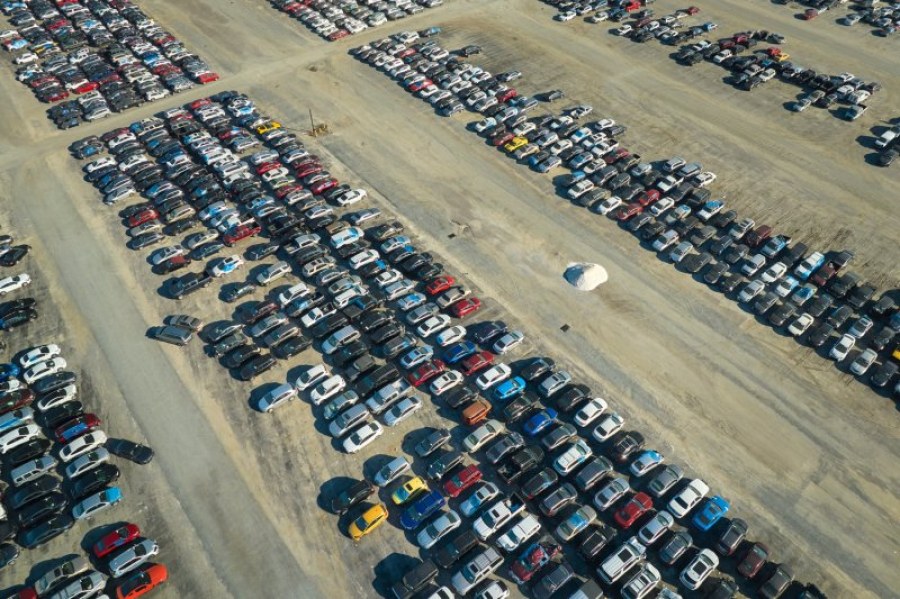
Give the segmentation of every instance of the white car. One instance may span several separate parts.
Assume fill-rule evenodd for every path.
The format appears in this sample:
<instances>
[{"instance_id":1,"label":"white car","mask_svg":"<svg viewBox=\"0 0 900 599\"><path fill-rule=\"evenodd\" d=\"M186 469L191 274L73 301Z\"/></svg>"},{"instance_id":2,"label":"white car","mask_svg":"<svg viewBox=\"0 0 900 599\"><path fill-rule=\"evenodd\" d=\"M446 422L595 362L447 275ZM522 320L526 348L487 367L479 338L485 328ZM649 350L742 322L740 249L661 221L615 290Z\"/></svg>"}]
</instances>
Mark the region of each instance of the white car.
<instances>
[{"instance_id":1,"label":"white car","mask_svg":"<svg viewBox=\"0 0 900 599\"><path fill-rule=\"evenodd\" d=\"M364 189L353 189L342 194L335 199L340 206L347 206L359 202L367 197L367 191Z\"/></svg>"},{"instance_id":2,"label":"white car","mask_svg":"<svg viewBox=\"0 0 900 599\"><path fill-rule=\"evenodd\" d=\"M19 389L23 387L22 383L18 378L14 378L4 381L0 382L0 393L8 393Z\"/></svg>"},{"instance_id":3,"label":"white car","mask_svg":"<svg viewBox=\"0 0 900 599\"><path fill-rule=\"evenodd\" d=\"M573 20L577 15L576 11L572 10L568 10L559 13L555 16L556 20L563 22Z\"/></svg>"},{"instance_id":4,"label":"white car","mask_svg":"<svg viewBox=\"0 0 900 599\"><path fill-rule=\"evenodd\" d=\"M445 347L460 340L464 339L467 332L465 326L458 325L442 330L435 338L435 342L441 347Z\"/></svg>"},{"instance_id":5,"label":"white car","mask_svg":"<svg viewBox=\"0 0 900 599\"><path fill-rule=\"evenodd\" d=\"M39 426L33 423L30 423L23 426L17 427L0 435L0 454L5 453L23 444L24 444L41 435L41 430Z\"/></svg>"},{"instance_id":6,"label":"white car","mask_svg":"<svg viewBox=\"0 0 900 599\"><path fill-rule=\"evenodd\" d=\"M837 362L844 360L855 345L856 338L849 334L845 334L835 343L830 352L830 357Z\"/></svg>"},{"instance_id":7,"label":"white car","mask_svg":"<svg viewBox=\"0 0 900 599\"><path fill-rule=\"evenodd\" d=\"M602 442L607 440L624 426L624 418L617 413L613 412L603 417L593 431L592 434L595 439Z\"/></svg>"},{"instance_id":8,"label":"white car","mask_svg":"<svg viewBox=\"0 0 900 599\"><path fill-rule=\"evenodd\" d=\"M30 350L18 360L21 368L26 369L38 363L55 357L61 354L59 346L55 344L49 344L38 346Z\"/></svg>"},{"instance_id":9,"label":"white car","mask_svg":"<svg viewBox=\"0 0 900 599\"><path fill-rule=\"evenodd\" d=\"M96 430L71 441L60 449L59 454L60 459L64 462L69 462L105 444L107 440L107 436L102 430Z\"/></svg>"},{"instance_id":10,"label":"white car","mask_svg":"<svg viewBox=\"0 0 900 599\"><path fill-rule=\"evenodd\" d=\"M675 496L668 502L668 511L677 518L683 518L709 493L709 487L705 482L699 479L693 479Z\"/></svg>"},{"instance_id":11,"label":"white car","mask_svg":"<svg viewBox=\"0 0 900 599\"><path fill-rule=\"evenodd\" d=\"M738 296L738 301L745 303L751 302L755 298L761 294L765 289L765 283L758 279L754 279L745 285L745 286L740 292Z\"/></svg>"},{"instance_id":12,"label":"white car","mask_svg":"<svg viewBox=\"0 0 900 599\"><path fill-rule=\"evenodd\" d=\"M295 388L299 391L303 391L317 384L330 376L330 372L325 365L319 364L308 369L297 377L294 383Z\"/></svg>"},{"instance_id":13,"label":"white car","mask_svg":"<svg viewBox=\"0 0 900 599\"><path fill-rule=\"evenodd\" d=\"M89 597L95 597L102 591L106 583L106 577L102 574L92 570L77 578L72 579L68 584L56 590L54 594L49 596L53 599L83 599Z\"/></svg>"},{"instance_id":14,"label":"white car","mask_svg":"<svg viewBox=\"0 0 900 599\"><path fill-rule=\"evenodd\" d=\"M283 308L295 300L305 297L310 294L310 288L305 283L301 282L292 286L278 295L277 299L282 308Z\"/></svg>"},{"instance_id":15,"label":"white car","mask_svg":"<svg viewBox=\"0 0 900 599\"><path fill-rule=\"evenodd\" d=\"M378 422L372 421L361 425L350 433L344 440L342 445L345 452L350 454L357 453L385 432L383 428Z\"/></svg>"},{"instance_id":16,"label":"white car","mask_svg":"<svg viewBox=\"0 0 900 599\"><path fill-rule=\"evenodd\" d=\"M152 265L156 266L172 258L186 254L187 250L183 247L179 245L174 245L161 248L153 252L150 257Z\"/></svg>"},{"instance_id":17,"label":"white car","mask_svg":"<svg viewBox=\"0 0 900 599\"><path fill-rule=\"evenodd\" d=\"M598 397L591 399L581 408L576 412L574 419L576 424L581 427L586 427L591 424L605 412L608 407L607 402L603 399Z\"/></svg>"},{"instance_id":18,"label":"white car","mask_svg":"<svg viewBox=\"0 0 900 599\"><path fill-rule=\"evenodd\" d=\"M709 171L705 171L698 174L694 177L694 184L698 187L702 188L707 186L715 181L716 177L715 173Z\"/></svg>"},{"instance_id":19,"label":"white car","mask_svg":"<svg viewBox=\"0 0 900 599\"><path fill-rule=\"evenodd\" d=\"M342 376L338 375L332 375L315 386L310 393L310 399L314 405L319 405L342 391L346 388L346 382Z\"/></svg>"},{"instance_id":20,"label":"white car","mask_svg":"<svg viewBox=\"0 0 900 599\"><path fill-rule=\"evenodd\" d=\"M211 276L216 278L224 276L235 271L244 264L244 260L239 255L232 255L222 259L216 263L213 267L209 269L209 273Z\"/></svg>"},{"instance_id":21,"label":"white car","mask_svg":"<svg viewBox=\"0 0 900 599\"><path fill-rule=\"evenodd\" d=\"M74 400L77 394L77 388L75 384L71 384L43 396L34 403L40 411L44 412L52 408L67 402Z\"/></svg>"},{"instance_id":22,"label":"white car","mask_svg":"<svg viewBox=\"0 0 900 599\"><path fill-rule=\"evenodd\" d=\"M702 549L681 572L679 579L682 585L689 589L694 590L698 589L709 576L719 566L719 560L716 554L709 549Z\"/></svg>"},{"instance_id":23,"label":"white car","mask_svg":"<svg viewBox=\"0 0 900 599\"><path fill-rule=\"evenodd\" d=\"M387 410L383 416L385 425L393 427L405 420L423 406L422 401L415 397L404 398Z\"/></svg>"},{"instance_id":24,"label":"white car","mask_svg":"<svg viewBox=\"0 0 900 599\"><path fill-rule=\"evenodd\" d=\"M439 314L429 318L417 327L417 333L420 337L425 338L446 328L450 324L451 318L447 315L443 314Z\"/></svg>"},{"instance_id":25,"label":"white car","mask_svg":"<svg viewBox=\"0 0 900 599\"><path fill-rule=\"evenodd\" d=\"M414 289L415 285L409 280L404 278L387 286L383 290L388 300L394 300L408 293Z\"/></svg>"},{"instance_id":26,"label":"white car","mask_svg":"<svg viewBox=\"0 0 900 599\"><path fill-rule=\"evenodd\" d=\"M781 278L788 270L787 266L781 262L777 262L772 265L761 274L761 279L766 283L773 283Z\"/></svg>"},{"instance_id":27,"label":"white car","mask_svg":"<svg viewBox=\"0 0 900 599\"><path fill-rule=\"evenodd\" d=\"M294 400L298 395L298 391L293 385L287 384L283 384L276 387L268 392L260 398L258 406L259 410L265 413L269 413L282 404Z\"/></svg>"},{"instance_id":28,"label":"white car","mask_svg":"<svg viewBox=\"0 0 900 599\"><path fill-rule=\"evenodd\" d=\"M788 332L792 335L796 337L803 335L806 330L814 323L814 319L809 313L803 313L794 320L788 328Z\"/></svg>"},{"instance_id":29,"label":"white car","mask_svg":"<svg viewBox=\"0 0 900 599\"><path fill-rule=\"evenodd\" d=\"M606 215L614 210L619 207L623 203L621 199L617 196L611 196L611 197L603 201L599 206L597 210L601 215Z\"/></svg>"},{"instance_id":30,"label":"white car","mask_svg":"<svg viewBox=\"0 0 900 599\"><path fill-rule=\"evenodd\" d=\"M430 382L429 388L432 394L439 396L460 385L464 380L464 376L460 373L454 370L450 370L443 373Z\"/></svg>"},{"instance_id":31,"label":"white car","mask_svg":"<svg viewBox=\"0 0 900 599\"><path fill-rule=\"evenodd\" d=\"M389 269L380 273L375 277L374 281L380 289L384 289L390 285L403 279L403 275L398 271L394 269Z\"/></svg>"},{"instance_id":32,"label":"white car","mask_svg":"<svg viewBox=\"0 0 900 599\"><path fill-rule=\"evenodd\" d=\"M64 358L57 356L57 357L38 363L25 370L22 376L26 384L31 385L42 378L59 372L65 369L67 364Z\"/></svg>"},{"instance_id":33,"label":"white car","mask_svg":"<svg viewBox=\"0 0 900 599\"><path fill-rule=\"evenodd\" d=\"M477 451L487 443L494 439L502 432L504 428L502 424L496 420L491 419L481 425L471 433L464 438L463 444L467 452L473 453Z\"/></svg>"},{"instance_id":34,"label":"white car","mask_svg":"<svg viewBox=\"0 0 900 599\"><path fill-rule=\"evenodd\" d=\"M661 581L661 576L659 570L650 563L645 562L641 566L622 586L621 597L628 599L643 599L648 596L654 591ZM679 598L682 596L667 589L663 589L656 597L663 599Z\"/></svg>"},{"instance_id":35,"label":"white car","mask_svg":"<svg viewBox=\"0 0 900 599\"><path fill-rule=\"evenodd\" d=\"M577 467L592 457L593 453L592 449L584 439L579 439L571 445L553 461L553 467L560 475L564 476L570 473Z\"/></svg>"},{"instance_id":36,"label":"white car","mask_svg":"<svg viewBox=\"0 0 900 599\"><path fill-rule=\"evenodd\" d=\"M99 447L82 455L67 465L65 469L65 475L67 479L71 480L95 468L108 461L110 457L109 453L104 447Z\"/></svg>"},{"instance_id":37,"label":"white car","mask_svg":"<svg viewBox=\"0 0 900 599\"><path fill-rule=\"evenodd\" d=\"M31 277L26 272L18 275L7 277L1 280L0 281L0 296L19 290L31 284Z\"/></svg>"},{"instance_id":38,"label":"white car","mask_svg":"<svg viewBox=\"0 0 900 599\"><path fill-rule=\"evenodd\" d=\"M258 285L263 286L268 284L288 274L291 269L289 263L282 261L280 261L274 264L266 266L261 272L256 275L255 281Z\"/></svg>"},{"instance_id":39,"label":"white car","mask_svg":"<svg viewBox=\"0 0 900 599\"><path fill-rule=\"evenodd\" d=\"M122 499L122 495L119 487L111 487L97 493L81 501L72 508L72 514L75 519L80 520L88 518L119 503Z\"/></svg>"},{"instance_id":40,"label":"white car","mask_svg":"<svg viewBox=\"0 0 900 599\"><path fill-rule=\"evenodd\" d=\"M512 350L523 342L525 338L525 333L515 330L507 333L500 337L492 346L494 353L502 355Z\"/></svg>"},{"instance_id":41,"label":"white car","mask_svg":"<svg viewBox=\"0 0 900 599\"><path fill-rule=\"evenodd\" d=\"M538 534L542 528L538 518L534 515L526 512L508 531L496 539L497 546L509 553L514 552L527 541Z\"/></svg>"},{"instance_id":42,"label":"white car","mask_svg":"<svg viewBox=\"0 0 900 599\"><path fill-rule=\"evenodd\" d=\"M428 549L434 546L438 542L461 525L461 520L457 513L452 510L448 510L435 519L418 533L416 540L418 545L423 549Z\"/></svg>"},{"instance_id":43,"label":"white car","mask_svg":"<svg viewBox=\"0 0 900 599\"><path fill-rule=\"evenodd\" d=\"M485 391L497 384L509 378L512 373L511 369L508 365L500 363L494 365L477 377L475 384L481 391Z\"/></svg>"},{"instance_id":44,"label":"white car","mask_svg":"<svg viewBox=\"0 0 900 599\"><path fill-rule=\"evenodd\" d=\"M674 524L674 518L666 510L661 510L654 515L652 519L639 529L637 536L641 543L648 547L652 545L662 537Z\"/></svg>"},{"instance_id":45,"label":"white car","mask_svg":"<svg viewBox=\"0 0 900 599\"><path fill-rule=\"evenodd\" d=\"M157 543L153 540L145 538L116 554L109 561L108 566L110 573L113 577L120 577L134 570L152 558L159 554L160 549Z\"/></svg>"},{"instance_id":46,"label":"white car","mask_svg":"<svg viewBox=\"0 0 900 599\"><path fill-rule=\"evenodd\" d=\"M871 348L867 348L858 355L851 365L850 369L852 373L858 376L864 375L871 367L877 357L877 352Z\"/></svg>"}]
</instances>

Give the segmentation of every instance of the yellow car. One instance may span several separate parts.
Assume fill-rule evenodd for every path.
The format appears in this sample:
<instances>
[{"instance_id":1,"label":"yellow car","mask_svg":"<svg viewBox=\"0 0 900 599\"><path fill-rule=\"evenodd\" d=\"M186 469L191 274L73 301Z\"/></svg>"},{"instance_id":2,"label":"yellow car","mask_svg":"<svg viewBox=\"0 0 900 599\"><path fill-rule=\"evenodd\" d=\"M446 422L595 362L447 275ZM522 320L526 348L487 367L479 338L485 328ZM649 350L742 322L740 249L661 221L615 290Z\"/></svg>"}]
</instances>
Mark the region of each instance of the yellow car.
<instances>
[{"instance_id":1,"label":"yellow car","mask_svg":"<svg viewBox=\"0 0 900 599\"><path fill-rule=\"evenodd\" d=\"M388 514L385 504L378 504L368 509L360 516L350 524L348 533L355 542L370 533L381 525L387 520Z\"/></svg>"},{"instance_id":2,"label":"yellow car","mask_svg":"<svg viewBox=\"0 0 900 599\"><path fill-rule=\"evenodd\" d=\"M391 495L392 502L397 505L402 505L412 500L420 494L428 491L428 487L425 481L420 477L415 477L406 482Z\"/></svg>"},{"instance_id":3,"label":"yellow car","mask_svg":"<svg viewBox=\"0 0 900 599\"><path fill-rule=\"evenodd\" d=\"M787 61L790 57L790 55L786 53L782 52L774 57L775 60L780 63L781 62Z\"/></svg>"},{"instance_id":4,"label":"yellow car","mask_svg":"<svg viewBox=\"0 0 900 599\"><path fill-rule=\"evenodd\" d=\"M528 139L524 137L519 137L515 137L504 145L504 149L508 152L513 152L522 147L528 144Z\"/></svg>"},{"instance_id":5,"label":"yellow car","mask_svg":"<svg viewBox=\"0 0 900 599\"><path fill-rule=\"evenodd\" d=\"M257 133L261 135L280 128L283 126L279 122L275 121L271 121L268 123L257 127Z\"/></svg>"}]
</instances>

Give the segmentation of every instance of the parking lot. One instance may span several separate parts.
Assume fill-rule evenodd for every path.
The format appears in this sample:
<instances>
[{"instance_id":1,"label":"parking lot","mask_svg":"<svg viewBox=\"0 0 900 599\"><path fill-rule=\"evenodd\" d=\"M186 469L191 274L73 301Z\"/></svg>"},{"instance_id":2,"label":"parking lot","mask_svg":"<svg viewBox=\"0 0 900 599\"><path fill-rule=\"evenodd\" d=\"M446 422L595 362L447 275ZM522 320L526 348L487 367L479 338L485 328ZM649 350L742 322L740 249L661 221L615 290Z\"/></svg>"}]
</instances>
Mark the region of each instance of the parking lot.
<instances>
[{"instance_id":1,"label":"parking lot","mask_svg":"<svg viewBox=\"0 0 900 599\"><path fill-rule=\"evenodd\" d=\"M634 127L629 145L659 157L691 153L719 174L731 204L828 247L855 249L858 269L882 288L897 287L897 256L892 245L898 219L887 201L897 180L897 169L874 170L859 159L867 150L853 143L881 118L871 111L852 125L811 113L793 116L780 108L787 90L768 87L750 96L722 87L720 68L679 72L657 46L636 46L583 23L551 24L549 8L534 2L457 3L329 45L263 5L253 32L228 24L238 7L203 5L187 18L165 2L147 2L147 10L222 69L226 80L184 96L186 100L229 88L246 91L279 120L302 133L311 110L334 134L309 144L341 179L369 190L375 205L398 213L422 246L467 280L530 335L529 352L551 355L611 402L671 460L686 465L731 499L735 509L803 580L815 580L831 596L887 596L898 583L889 558L897 546L882 524L896 518L899 506L888 490L897 486L890 469L897 452L895 404L854 384L788 339L775 336L734 305L660 263L607 223L552 195L545 180L504 160L462 128L471 115L441 123L428 107L346 54L349 47L394 31L440 25L448 48L476 42L485 48L483 64L496 72L521 67L531 89L565 88L571 100L588 102ZM195 342L182 353L143 337L167 315L185 311L210 322L231 315L210 288L178 305L156 294L159 282L141 255L125 251L122 225L84 182L64 147L75 138L126 124L153 111L150 106L65 135L51 134L26 91L5 80L4 89L13 100L3 121L29 124L8 128L3 169L11 221L35 239L36 256L49 256L48 287L84 353L84 367L105 383L111 418L158 450L155 465L138 473L156 537L171 547L172 580L160 596L245 596L262 587L280 596L298 596L297 571L303 571L309 594L368 595L397 574L401 559L382 561L393 553L416 554L392 525L354 546L319 504L322 485L338 476L359 477L370 456L339 458L327 436L310 433L316 425L306 402L280 409L269 421L248 406L249 385L233 381ZM724 31L753 27L778 29L813 59L869 77L897 71L871 42L896 43L860 35L858 54L831 49L779 17L732 7L740 17ZM567 262L598 261L610 270L610 283L594 294L578 295L560 277ZM879 101L886 117L897 112L897 80L885 75ZM379 454L398 454L403 435L392 433L372 447ZM430 406L416 425L446 423ZM30 563L14 567L12 584L26 578ZM12 144L33 141L33 150L12 152ZM252 48L246 63L232 47ZM287 49L306 52L281 59Z\"/></svg>"}]
</instances>

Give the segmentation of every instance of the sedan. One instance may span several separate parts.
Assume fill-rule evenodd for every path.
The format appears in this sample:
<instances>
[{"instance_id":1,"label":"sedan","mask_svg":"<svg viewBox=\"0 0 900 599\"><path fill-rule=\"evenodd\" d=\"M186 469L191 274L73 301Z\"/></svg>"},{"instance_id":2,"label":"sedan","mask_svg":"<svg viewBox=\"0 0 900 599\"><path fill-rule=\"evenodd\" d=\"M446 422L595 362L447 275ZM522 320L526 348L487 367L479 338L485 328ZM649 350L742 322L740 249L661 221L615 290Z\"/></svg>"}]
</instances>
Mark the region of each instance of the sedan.
<instances>
[{"instance_id":1,"label":"sedan","mask_svg":"<svg viewBox=\"0 0 900 599\"><path fill-rule=\"evenodd\" d=\"M383 427L377 422L372 421L362 424L351 432L343 441L342 445L345 452L351 454L358 452L372 442L384 432Z\"/></svg>"},{"instance_id":2,"label":"sedan","mask_svg":"<svg viewBox=\"0 0 900 599\"><path fill-rule=\"evenodd\" d=\"M152 558L158 555L160 549L157 543L153 540L144 538L135 543L112 557L109 562L108 566L110 573L114 577L119 577L136 569Z\"/></svg>"},{"instance_id":3,"label":"sedan","mask_svg":"<svg viewBox=\"0 0 900 599\"><path fill-rule=\"evenodd\" d=\"M512 370L507 364L497 364L481 374L475 381L476 385L480 390L485 391L496 384L510 377Z\"/></svg>"},{"instance_id":4,"label":"sedan","mask_svg":"<svg viewBox=\"0 0 900 599\"><path fill-rule=\"evenodd\" d=\"M416 540L417 544L423 549L429 549L456 529L461 525L461 518L452 510L444 512L418 533Z\"/></svg>"}]
</instances>

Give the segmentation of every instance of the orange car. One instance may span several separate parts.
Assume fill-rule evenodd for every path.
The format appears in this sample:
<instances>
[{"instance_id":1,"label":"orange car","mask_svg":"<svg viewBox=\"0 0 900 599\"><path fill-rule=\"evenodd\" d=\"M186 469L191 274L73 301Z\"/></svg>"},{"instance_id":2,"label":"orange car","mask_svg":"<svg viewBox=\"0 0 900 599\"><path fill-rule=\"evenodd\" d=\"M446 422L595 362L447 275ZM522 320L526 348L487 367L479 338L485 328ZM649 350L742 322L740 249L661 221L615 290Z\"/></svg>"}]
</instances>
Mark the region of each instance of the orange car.
<instances>
[{"instance_id":1,"label":"orange car","mask_svg":"<svg viewBox=\"0 0 900 599\"><path fill-rule=\"evenodd\" d=\"M116 590L116 595L117 599L134 599L143 596L166 581L168 577L167 568L161 564L152 564L131 575L120 584Z\"/></svg>"},{"instance_id":2,"label":"orange car","mask_svg":"<svg viewBox=\"0 0 900 599\"><path fill-rule=\"evenodd\" d=\"M490 403L483 399L477 399L463 410L461 415L462 421L465 425L472 426L476 425L485 420L488 416L492 407Z\"/></svg>"}]
</instances>

